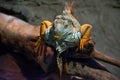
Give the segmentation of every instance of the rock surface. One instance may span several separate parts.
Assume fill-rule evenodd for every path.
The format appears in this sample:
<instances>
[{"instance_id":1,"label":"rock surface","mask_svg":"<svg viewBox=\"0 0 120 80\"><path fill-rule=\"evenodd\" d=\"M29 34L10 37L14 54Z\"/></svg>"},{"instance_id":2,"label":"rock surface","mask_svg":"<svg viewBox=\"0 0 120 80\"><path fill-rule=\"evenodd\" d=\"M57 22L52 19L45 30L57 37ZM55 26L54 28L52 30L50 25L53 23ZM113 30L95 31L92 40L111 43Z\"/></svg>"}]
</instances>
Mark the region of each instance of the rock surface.
<instances>
[{"instance_id":1,"label":"rock surface","mask_svg":"<svg viewBox=\"0 0 120 80\"><path fill-rule=\"evenodd\" d=\"M120 0L82 0L75 0L74 10L74 14L81 24L89 23L93 25L92 37L96 43L95 47L100 51L114 57L118 59L120 59L120 53L119 55L120 49L120 37L119 33L120 27ZM32 24L36 25L40 25L40 24L42 21L47 19L48 20L53 21L55 16L59 14L61 14L62 10L63 10L65 1L70 1L68 0L28 0L0 0L0 12L2 12L8 14L13 15L22 19ZM114 74L118 77L120 78L120 68L107 64L105 64L108 69Z\"/></svg>"}]
</instances>

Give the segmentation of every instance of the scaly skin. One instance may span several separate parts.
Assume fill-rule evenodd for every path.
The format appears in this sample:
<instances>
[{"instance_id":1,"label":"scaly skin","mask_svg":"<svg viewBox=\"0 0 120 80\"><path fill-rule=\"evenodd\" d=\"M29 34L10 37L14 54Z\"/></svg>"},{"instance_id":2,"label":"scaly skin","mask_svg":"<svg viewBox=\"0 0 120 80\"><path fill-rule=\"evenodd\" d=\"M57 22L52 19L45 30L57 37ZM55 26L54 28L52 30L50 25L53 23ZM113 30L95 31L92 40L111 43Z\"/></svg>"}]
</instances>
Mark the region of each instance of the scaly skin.
<instances>
[{"instance_id":1,"label":"scaly skin","mask_svg":"<svg viewBox=\"0 0 120 80\"><path fill-rule=\"evenodd\" d=\"M79 26L80 28L80 33L81 31L82 36L80 40L79 48L80 50L84 50L85 48L84 49L85 42L89 40L90 39L90 35L92 27L90 24L85 24L81 26L81 28L79 23L73 16L72 18L72 14L71 16L72 8L71 10L72 6L70 5L71 6L67 5L68 8L67 9L66 7L64 13L65 11L66 15L70 14L71 15L69 15L71 19L69 20L72 20L73 23L75 28L78 29L79 29ZM51 26L53 24L51 22L47 21L43 21L40 28L40 36L38 40L35 44L35 46L36 46L42 43L42 37L44 34L47 28ZM61 59L58 55L57 60L58 66L60 73L60 79L62 75L62 65L63 67L62 61L62 57ZM55 36L54 34L54 37L59 39L60 36ZM68 68L67 63L65 67L67 71ZM40 51L43 55L42 51L43 52L45 52L41 50L43 49L41 48ZM42 45L39 46L43 47L42 46Z\"/></svg>"},{"instance_id":2,"label":"scaly skin","mask_svg":"<svg viewBox=\"0 0 120 80\"><path fill-rule=\"evenodd\" d=\"M91 32L92 26L89 24L85 24L81 26L80 31L82 35L82 37L81 37L79 46L80 50L85 50L84 45L85 45L85 41L86 43L89 39L90 41L91 36Z\"/></svg>"},{"instance_id":3,"label":"scaly skin","mask_svg":"<svg viewBox=\"0 0 120 80\"><path fill-rule=\"evenodd\" d=\"M42 22L40 28L40 35L37 41L34 45L37 49L37 53L40 54L39 58L42 59L43 59L46 51L47 46L45 45L45 41L43 39L44 34L47 28L50 27L51 27L52 23L48 21L47 22L46 20Z\"/></svg>"},{"instance_id":4,"label":"scaly skin","mask_svg":"<svg viewBox=\"0 0 120 80\"><path fill-rule=\"evenodd\" d=\"M52 23L49 21L46 20L42 22L40 28L40 34L39 38L35 44L35 46L37 46L42 43L42 37L44 34L44 33L48 27L51 27Z\"/></svg>"},{"instance_id":5,"label":"scaly skin","mask_svg":"<svg viewBox=\"0 0 120 80\"><path fill-rule=\"evenodd\" d=\"M90 38L91 31L92 27L90 24L85 24L81 26L80 31L82 35L80 42L79 48L80 50L84 50L85 48L84 49L85 42L89 40ZM40 30L40 34L39 38L35 44L35 46L37 46L42 43L42 36L44 36L44 34L47 28L50 27L51 27L52 23L48 21L43 21L41 24ZM57 58L59 59L57 60L59 64L58 63L58 67L60 71L60 76L62 76L62 59L61 58ZM41 51L40 50L41 54L45 54L41 52L44 52L42 49L40 49ZM65 67L67 70L67 65ZM41 45L40 45L41 47L43 46Z\"/></svg>"}]
</instances>

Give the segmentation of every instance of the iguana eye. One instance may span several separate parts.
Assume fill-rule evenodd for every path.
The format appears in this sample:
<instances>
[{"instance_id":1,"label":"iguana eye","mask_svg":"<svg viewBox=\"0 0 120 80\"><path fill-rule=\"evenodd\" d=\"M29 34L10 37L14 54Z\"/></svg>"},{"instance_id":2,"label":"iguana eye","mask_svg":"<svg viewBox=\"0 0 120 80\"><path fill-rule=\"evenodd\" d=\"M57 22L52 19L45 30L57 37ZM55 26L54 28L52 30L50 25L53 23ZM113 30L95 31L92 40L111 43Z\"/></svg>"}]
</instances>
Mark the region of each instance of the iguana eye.
<instances>
[{"instance_id":1,"label":"iguana eye","mask_svg":"<svg viewBox=\"0 0 120 80\"><path fill-rule=\"evenodd\" d=\"M55 24L53 24L50 30L50 32L53 32L55 29Z\"/></svg>"}]
</instances>

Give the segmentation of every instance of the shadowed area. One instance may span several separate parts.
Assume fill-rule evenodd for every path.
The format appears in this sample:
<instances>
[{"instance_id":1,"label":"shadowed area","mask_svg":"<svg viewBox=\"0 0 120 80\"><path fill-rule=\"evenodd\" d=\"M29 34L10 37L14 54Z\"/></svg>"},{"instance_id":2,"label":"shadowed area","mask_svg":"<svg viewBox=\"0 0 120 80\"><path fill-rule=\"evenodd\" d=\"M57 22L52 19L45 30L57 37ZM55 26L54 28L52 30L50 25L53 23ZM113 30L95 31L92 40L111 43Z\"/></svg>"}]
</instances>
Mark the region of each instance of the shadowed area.
<instances>
[{"instance_id":1,"label":"shadowed area","mask_svg":"<svg viewBox=\"0 0 120 80\"><path fill-rule=\"evenodd\" d=\"M5 80L3 79L8 80L49 80L50 77L51 79L51 75L52 77L52 80L56 80L55 75L56 75L55 73L54 76L52 76L53 74L48 74L44 72L41 68L34 60L30 60L24 55L18 52L11 52L13 51L9 50L9 47L7 50L7 47L2 47L5 46L1 44L0 47L0 65L1 63L0 68L0 80Z\"/></svg>"},{"instance_id":2,"label":"shadowed area","mask_svg":"<svg viewBox=\"0 0 120 80\"><path fill-rule=\"evenodd\" d=\"M48 73L45 73L40 66L41 65L39 65L33 60L28 59L28 57L26 57L26 56L21 53L23 52L16 52L12 50L8 47L3 45L2 43L0 46L1 55L0 53L0 64L3 64L1 65L0 66L0 80L7 80L5 79L10 80L58 80L59 78L59 73L57 67L57 65L55 65L56 61L56 58L53 57L52 60L53 60L51 64L50 62L49 55L48 58L46 58L46 63L50 63L50 65L48 69L49 70ZM86 59L82 58L80 59L79 57L79 59L68 56L66 57L68 64L71 61L77 62L81 64L83 67L83 69L87 66L97 70L101 70L109 72L105 67L101 65L93 59L90 58ZM61 79L66 80L71 80L70 75L68 75L65 73L63 73L63 78ZM70 53L71 52L69 55L73 54L74 53L74 49L70 49ZM83 80L87 80L88 76L84 76L84 79L80 79ZM94 79L94 78L92 79L92 77L89 77L89 80L95 80ZM76 63L73 65L76 66Z\"/></svg>"}]
</instances>

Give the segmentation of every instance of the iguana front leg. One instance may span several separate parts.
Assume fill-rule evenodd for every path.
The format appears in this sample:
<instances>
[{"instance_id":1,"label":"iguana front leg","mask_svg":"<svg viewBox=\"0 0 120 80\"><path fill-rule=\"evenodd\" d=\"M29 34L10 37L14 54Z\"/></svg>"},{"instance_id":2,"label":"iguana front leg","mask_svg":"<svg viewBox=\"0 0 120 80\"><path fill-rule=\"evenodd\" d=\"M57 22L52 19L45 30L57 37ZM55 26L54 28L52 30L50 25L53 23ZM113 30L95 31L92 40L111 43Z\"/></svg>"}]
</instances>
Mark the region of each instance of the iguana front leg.
<instances>
[{"instance_id":1,"label":"iguana front leg","mask_svg":"<svg viewBox=\"0 0 120 80\"><path fill-rule=\"evenodd\" d=\"M42 41L42 36L43 36L45 32L48 27L51 27L52 23L49 21L46 20L42 22L40 28L40 35L36 43L35 42L35 46L38 46Z\"/></svg>"},{"instance_id":2,"label":"iguana front leg","mask_svg":"<svg viewBox=\"0 0 120 80\"><path fill-rule=\"evenodd\" d=\"M44 21L41 23L40 30L40 35L38 39L34 45L37 49L37 53L39 56L38 57L38 61L41 61L39 62L40 64L42 69L46 72L47 72L47 65L45 65L43 61L44 61L44 57L46 50L47 46L45 45L45 41L43 39L44 34L47 28L51 27L52 23L48 21Z\"/></svg>"},{"instance_id":3,"label":"iguana front leg","mask_svg":"<svg viewBox=\"0 0 120 80\"><path fill-rule=\"evenodd\" d=\"M91 32L92 26L89 24L85 24L81 26L80 31L82 35L80 41L80 45L79 46L80 50L84 50L85 48L84 49L85 42L89 40L91 37Z\"/></svg>"}]
</instances>

